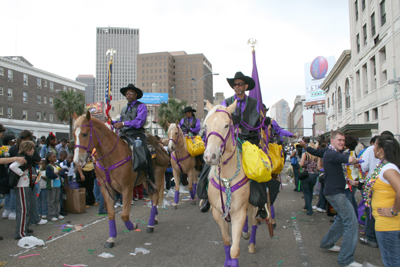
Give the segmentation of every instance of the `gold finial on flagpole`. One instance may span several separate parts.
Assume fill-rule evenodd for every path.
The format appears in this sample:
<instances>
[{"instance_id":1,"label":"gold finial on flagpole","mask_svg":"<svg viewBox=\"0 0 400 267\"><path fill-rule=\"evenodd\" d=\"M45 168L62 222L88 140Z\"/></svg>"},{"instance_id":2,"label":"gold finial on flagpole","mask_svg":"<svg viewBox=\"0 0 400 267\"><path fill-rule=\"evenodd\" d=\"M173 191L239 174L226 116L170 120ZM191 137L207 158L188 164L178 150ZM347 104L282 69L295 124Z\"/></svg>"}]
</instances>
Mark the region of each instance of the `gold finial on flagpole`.
<instances>
[{"instance_id":1,"label":"gold finial on flagpole","mask_svg":"<svg viewBox=\"0 0 400 267\"><path fill-rule=\"evenodd\" d=\"M111 58L110 58L112 62L113 58L113 55L116 54L116 50L112 48L113 49L108 49L106 53L106 56L110 54Z\"/></svg>"},{"instance_id":2,"label":"gold finial on flagpole","mask_svg":"<svg viewBox=\"0 0 400 267\"><path fill-rule=\"evenodd\" d=\"M253 38L252 38L248 40L248 44L251 44L252 50L253 53L255 50L255 45L257 44L257 40Z\"/></svg>"}]
</instances>

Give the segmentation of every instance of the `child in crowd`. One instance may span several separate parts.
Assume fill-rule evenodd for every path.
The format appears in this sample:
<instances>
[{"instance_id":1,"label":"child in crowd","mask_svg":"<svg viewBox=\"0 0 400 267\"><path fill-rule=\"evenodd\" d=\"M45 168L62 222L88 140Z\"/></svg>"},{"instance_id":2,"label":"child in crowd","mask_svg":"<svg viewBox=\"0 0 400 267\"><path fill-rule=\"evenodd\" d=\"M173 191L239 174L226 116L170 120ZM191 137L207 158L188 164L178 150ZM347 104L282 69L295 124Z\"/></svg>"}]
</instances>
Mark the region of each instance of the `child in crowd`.
<instances>
[{"instance_id":1,"label":"child in crowd","mask_svg":"<svg viewBox=\"0 0 400 267\"><path fill-rule=\"evenodd\" d=\"M64 211L63 195L63 190L65 187L65 182L64 177L66 177L66 170L62 169L59 174L59 176L61 180L61 184L59 197L60 207L60 215L62 215L64 216L68 214ZM67 151L63 150L59 153L57 164L61 167L61 163L65 161L67 157L68 154ZM68 181L67 182L68 184Z\"/></svg>"},{"instance_id":2,"label":"child in crowd","mask_svg":"<svg viewBox=\"0 0 400 267\"><path fill-rule=\"evenodd\" d=\"M38 177L39 175L39 180L38 185L39 183L40 192L37 199L38 213L41 218L46 219L48 214L48 209L47 192L47 188L46 167L46 160L42 159L39 164L39 170Z\"/></svg>"},{"instance_id":3,"label":"child in crowd","mask_svg":"<svg viewBox=\"0 0 400 267\"><path fill-rule=\"evenodd\" d=\"M32 206L30 201L32 192L31 188L34 186L34 179L37 177L32 175L32 167L29 163L28 157L33 155L34 151L35 145L32 141L22 141L19 147L18 156L23 156L26 160L28 162L22 165L16 161L10 165L10 171L13 171L19 178L18 183L14 190L16 197L16 222L15 239L20 239L28 235L28 233L33 233L33 230L28 229L29 224L30 216L32 212Z\"/></svg>"},{"instance_id":4,"label":"child in crowd","mask_svg":"<svg viewBox=\"0 0 400 267\"><path fill-rule=\"evenodd\" d=\"M76 179L76 172L73 160L73 156L75 156L71 153L67 155L66 160L60 163L60 167L64 170L65 170L66 175L68 178L68 182L77 180Z\"/></svg>"},{"instance_id":5,"label":"child in crowd","mask_svg":"<svg viewBox=\"0 0 400 267\"><path fill-rule=\"evenodd\" d=\"M59 219L65 219L60 213L60 205L59 198L60 194L61 180L59 176L59 172L60 168L56 164L57 160L56 153L51 152L46 155L46 170L48 197L48 216L53 222Z\"/></svg>"}]
</instances>

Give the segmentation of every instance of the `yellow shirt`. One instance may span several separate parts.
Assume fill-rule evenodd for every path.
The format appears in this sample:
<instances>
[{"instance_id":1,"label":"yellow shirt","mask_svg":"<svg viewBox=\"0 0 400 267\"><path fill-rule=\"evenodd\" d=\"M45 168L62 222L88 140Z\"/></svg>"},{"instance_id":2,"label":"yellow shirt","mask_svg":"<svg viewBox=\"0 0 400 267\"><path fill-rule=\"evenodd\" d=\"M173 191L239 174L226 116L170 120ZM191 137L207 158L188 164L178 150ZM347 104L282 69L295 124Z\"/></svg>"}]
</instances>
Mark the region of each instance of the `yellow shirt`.
<instances>
[{"instance_id":1,"label":"yellow shirt","mask_svg":"<svg viewBox=\"0 0 400 267\"><path fill-rule=\"evenodd\" d=\"M400 216L390 217L386 217L378 215L377 209L381 207L391 207L394 205L395 197L396 193L390 184L386 183L387 181L383 178L383 174L385 170L390 169L395 169L399 172L398 167L391 163L390 163L383 167L372 189L373 190L372 201L371 203L373 210L372 216L373 215L375 219L375 231L400 231Z\"/></svg>"}]
</instances>

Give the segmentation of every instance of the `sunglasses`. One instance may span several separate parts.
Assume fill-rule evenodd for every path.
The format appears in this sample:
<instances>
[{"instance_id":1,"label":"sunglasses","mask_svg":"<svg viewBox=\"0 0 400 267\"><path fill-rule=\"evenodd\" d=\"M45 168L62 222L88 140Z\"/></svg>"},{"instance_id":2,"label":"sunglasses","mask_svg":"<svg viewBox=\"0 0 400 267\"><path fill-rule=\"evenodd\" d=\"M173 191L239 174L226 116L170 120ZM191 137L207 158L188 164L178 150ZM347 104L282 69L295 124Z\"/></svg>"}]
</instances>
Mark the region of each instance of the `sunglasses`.
<instances>
[{"instance_id":1,"label":"sunglasses","mask_svg":"<svg viewBox=\"0 0 400 267\"><path fill-rule=\"evenodd\" d=\"M240 87L245 85L245 83L240 82L238 83L233 83L233 87L237 86L241 86Z\"/></svg>"}]
</instances>

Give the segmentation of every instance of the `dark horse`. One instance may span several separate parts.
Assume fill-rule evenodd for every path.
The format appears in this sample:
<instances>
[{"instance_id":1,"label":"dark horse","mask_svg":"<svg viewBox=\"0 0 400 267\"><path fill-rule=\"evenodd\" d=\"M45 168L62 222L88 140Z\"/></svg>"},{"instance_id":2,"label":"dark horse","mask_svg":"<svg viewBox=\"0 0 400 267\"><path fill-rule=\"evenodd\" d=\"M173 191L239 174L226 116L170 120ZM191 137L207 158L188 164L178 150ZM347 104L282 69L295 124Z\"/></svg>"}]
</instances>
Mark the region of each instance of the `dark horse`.
<instances>
[{"instance_id":1,"label":"dark horse","mask_svg":"<svg viewBox=\"0 0 400 267\"><path fill-rule=\"evenodd\" d=\"M74 161L76 165L81 167L85 164L94 147L96 150L96 175L101 184L101 191L107 206L109 222L109 238L104 246L111 249L114 245L115 239L117 235L115 220L114 201L117 192L121 193L123 197L123 207L121 217L125 224L128 230L134 230L139 226L129 220L129 216L134 186L143 184L147 190L144 175L138 176L138 172L133 172L132 163L132 151L126 142L120 139L118 135L109 129L103 122L91 117L90 111L84 116L76 117L74 125L75 145ZM169 158L168 154L163 148L159 146L157 140L154 136L148 135L148 140L156 149L156 158L152 162L155 172L155 179L158 192L151 196L152 200L152 207L147 229L148 234L154 232L154 224L157 223L156 216L158 214L157 207L158 203L163 201L164 177L165 172L168 166Z\"/></svg>"}]
</instances>

